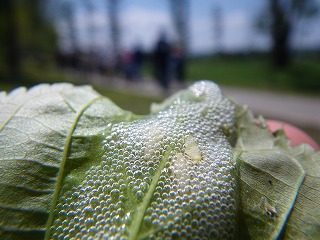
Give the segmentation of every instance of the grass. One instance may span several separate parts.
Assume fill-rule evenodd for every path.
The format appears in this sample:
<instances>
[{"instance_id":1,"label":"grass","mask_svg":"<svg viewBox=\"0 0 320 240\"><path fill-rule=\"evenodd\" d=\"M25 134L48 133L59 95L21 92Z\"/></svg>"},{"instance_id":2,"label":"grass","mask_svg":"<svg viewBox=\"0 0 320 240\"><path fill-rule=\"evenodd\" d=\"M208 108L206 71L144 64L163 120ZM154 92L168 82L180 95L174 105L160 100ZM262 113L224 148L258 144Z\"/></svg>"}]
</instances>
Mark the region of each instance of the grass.
<instances>
[{"instance_id":1,"label":"grass","mask_svg":"<svg viewBox=\"0 0 320 240\"><path fill-rule=\"evenodd\" d=\"M132 112L139 115L148 114L150 111L150 107L151 103L160 102L164 99L155 97L150 97L139 95L126 91L119 91L111 89L102 88L98 86L93 86L95 90L99 92L102 95L107 97L111 100L117 105L121 108ZM18 87L23 86L30 88L36 84L32 82L19 84L17 83L4 82L6 83L1 83L0 88L0 92L2 91L9 92L14 89Z\"/></svg>"},{"instance_id":2,"label":"grass","mask_svg":"<svg viewBox=\"0 0 320 240\"><path fill-rule=\"evenodd\" d=\"M39 83L50 83L67 82L71 81L70 77L69 77L57 68L53 63L49 64L43 64L30 61L25 61L22 66L21 72L22 76L20 82L7 80L10 79L6 74L0 73L0 91L10 91L15 88L22 86L24 86L28 88Z\"/></svg>"},{"instance_id":3,"label":"grass","mask_svg":"<svg viewBox=\"0 0 320 240\"><path fill-rule=\"evenodd\" d=\"M268 87L269 83L265 78L267 74L267 70L266 65L264 61L260 61L250 60L241 61L241 59L222 59L204 58L202 59L198 59L190 60L188 64L189 68L188 73L189 78L193 80L204 79L214 80L216 82L221 85L237 86L257 88L263 88Z\"/></svg>"},{"instance_id":4,"label":"grass","mask_svg":"<svg viewBox=\"0 0 320 240\"><path fill-rule=\"evenodd\" d=\"M296 92L301 92L311 94L320 94L320 63L319 59L313 60L296 60L287 68L280 70L273 69L266 59L259 57L254 58L242 57L233 58L203 58L190 60L188 64L188 77L192 80L206 79L213 80L221 85L230 86L259 89Z\"/></svg>"},{"instance_id":5,"label":"grass","mask_svg":"<svg viewBox=\"0 0 320 240\"><path fill-rule=\"evenodd\" d=\"M311 59L306 58L297 60L289 67L280 71L272 68L268 62L267 58L259 57L235 56L237 57L229 57L211 58L213 57L190 59L187 64L187 78L191 81L205 79L213 80L223 86L231 86L245 88L262 89L274 91L288 91L298 93L303 93L316 95L320 95L320 57ZM56 82L71 81L75 82L69 74L64 74L52 65L45 67L36 64L32 62L27 62L24 69L25 75L24 81L20 83L14 83L6 82L0 83L0 90L8 91L20 85L29 87L39 82ZM103 95L107 96L123 109L130 110L137 114L144 114L149 112L150 102L158 102L162 99L147 97L123 91L117 91L98 87L97 90ZM151 70L149 63L143 71L150 76Z\"/></svg>"},{"instance_id":6,"label":"grass","mask_svg":"<svg viewBox=\"0 0 320 240\"><path fill-rule=\"evenodd\" d=\"M196 80L207 79L212 80L221 85L274 90L277 89L281 91L299 91L303 90L308 91L320 91L320 57L307 58L305 57L294 61L290 66L282 70L276 70L270 66L268 59L265 57L232 56L234 57L206 57L190 59L187 63L187 79L192 81ZM34 84L38 82L58 82L70 80L70 77L63 74L53 65L42 66L41 63L25 62L23 70L24 72L24 78L22 84L27 85ZM145 75L152 76L150 63L146 63L144 70ZM2 90L4 87L11 88L4 83L0 87Z\"/></svg>"},{"instance_id":7,"label":"grass","mask_svg":"<svg viewBox=\"0 0 320 240\"><path fill-rule=\"evenodd\" d=\"M121 91L117 91L109 89L105 89L97 87L95 87L96 90L103 95L108 97L110 99L117 105L123 109L131 111L136 114L148 114L150 111L150 107L151 103L156 102L160 102L162 99L154 97L150 97L134 94L129 92Z\"/></svg>"},{"instance_id":8,"label":"grass","mask_svg":"<svg viewBox=\"0 0 320 240\"><path fill-rule=\"evenodd\" d=\"M319 96L320 90L320 61L296 61L288 68L281 71L275 71L271 68L266 59L258 58L241 58L210 58L192 59L188 61L188 67L187 76L191 81L203 79L208 79L216 81L220 85L259 89L268 89L274 91L289 91L299 93L313 94ZM155 97L148 97L124 91L119 91L97 87L93 87L103 95L108 97L116 104L122 108L133 112L137 114L145 114L149 113L150 105L153 102L159 102L163 100ZM58 82L71 80L70 76L63 74L52 67L44 69L30 64L28 68L28 81L19 83L5 82L0 82L0 91L9 91L21 85L29 87L39 82ZM304 130L314 137L319 144L320 142L320 131L317 129L311 129L305 128Z\"/></svg>"}]
</instances>

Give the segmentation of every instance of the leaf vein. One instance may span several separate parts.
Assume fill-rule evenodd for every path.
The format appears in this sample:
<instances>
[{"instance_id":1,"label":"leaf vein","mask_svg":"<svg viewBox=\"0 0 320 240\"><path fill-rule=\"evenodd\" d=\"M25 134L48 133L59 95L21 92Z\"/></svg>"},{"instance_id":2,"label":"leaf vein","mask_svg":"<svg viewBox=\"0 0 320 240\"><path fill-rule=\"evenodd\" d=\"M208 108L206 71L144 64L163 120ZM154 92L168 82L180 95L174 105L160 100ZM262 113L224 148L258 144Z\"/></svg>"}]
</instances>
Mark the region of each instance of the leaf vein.
<instances>
[{"instance_id":1,"label":"leaf vein","mask_svg":"<svg viewBox=\"0 0 320 240\"><path fill-rule=\"evenodd\" d=\"M148 190L142 202L138 207L132 220L132 224L129 230L129 240L135 240L139 234L140 227L141 227L146 210L152 198L152 196L159 180L161 175L161 173L165 166L168 160L170 152L171 152L170 149L169 149L164 156L161 162L160 163L158 168L155 174Z\"/></svg>"},{"instance_id":2,"label":"leaf vein","mask_svg":"<svg viewBox=\"0 0 320 240\"><path fill-rule=\"evenodd\" d=\"M66 162L71 144L72 137L78 122L80 118L86 109L92 104L96 101L104 97L100 96L94 98L82 107L77 113L74 120L72 125L69 130L65 144L64 150L58 175L57 180L56 186L56 190L55 190L51 207L49 214L49 218L47 222L46 229L45 239L48 240L50 237L50 227L52 223L53 220L54 210L57 203L61 187L61 185L63 178L64 167Z\"/></svg>"}]
</instances>

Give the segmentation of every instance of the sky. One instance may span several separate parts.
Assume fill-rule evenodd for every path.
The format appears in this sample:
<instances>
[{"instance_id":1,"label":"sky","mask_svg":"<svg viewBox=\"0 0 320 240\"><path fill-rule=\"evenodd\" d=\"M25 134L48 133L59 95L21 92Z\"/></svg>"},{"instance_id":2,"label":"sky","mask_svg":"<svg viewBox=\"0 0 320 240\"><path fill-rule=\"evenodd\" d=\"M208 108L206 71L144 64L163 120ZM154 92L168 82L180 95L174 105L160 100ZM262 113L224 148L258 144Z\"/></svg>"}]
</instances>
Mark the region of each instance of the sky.
<instances>
[{"instance_id":1,"label":"sky","mask_svg":"<svg viewBox=\"0 0 320 240\"><path fill-rule=\"evenodd\" d=\"M270 40L268 36L258 31L253 25L258 16L266 7L267 0L190 0L189 43L190 52L197 54L213 52L219 48L225 51L267 50L270 46ZM119 5L120 9L120 13L119 17L121 32L121 40L120 44L123 49L129 49L138 44L143 46L146 51L152 50L161 30L165 29L169 36L174 40L175 32L172 25L170 13L170 6L168 0L121 0ZM95 0L91 1L94 10L90 14L83 6L84 0L74 0L76 7L76 16L75 20L77 28L77 40L81 46L87 47L94 45L102 48L110 45L109 21L107 11L107 0ZM299 23L293 39L293 46L310 47L320 46L320 15L315 20L307 22L307 24ZM221 33L218 39L214 33L213 11L218 8L220 10L221 16ZM65 23L61 19L57 26L61 36L67 32ZM68 41L62 40L62 45Z\"/></svg>"}]
</instances>

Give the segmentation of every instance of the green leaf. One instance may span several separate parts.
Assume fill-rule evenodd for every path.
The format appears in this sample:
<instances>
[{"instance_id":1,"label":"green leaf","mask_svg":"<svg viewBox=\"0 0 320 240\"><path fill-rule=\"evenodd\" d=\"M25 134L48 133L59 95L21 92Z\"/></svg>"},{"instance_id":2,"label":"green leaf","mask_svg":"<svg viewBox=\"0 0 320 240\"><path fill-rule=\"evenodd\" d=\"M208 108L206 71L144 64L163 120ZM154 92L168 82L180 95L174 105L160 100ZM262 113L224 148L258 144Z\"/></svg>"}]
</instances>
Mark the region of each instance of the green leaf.
<instances>
[{"instance_id":1,"label":"green leaf","mask_svg":"<svg viewBox=\"0 0 320 240\"><path fill-rule=\"evenodd\" d=\"M222 131L222 126L228 126L232 128L234 107L229 100L225 98L215 84L207 82L201 82L177 94L154 113L141 119L129 122L125 121L107 126L103 143L103 153L99 164L90 168L82 182L70 190L62 192L55 211L55 218L51 231L51 238L60 239L65 237L76 238L86 237L99 238L116 238L141 239L153 237L158 238L170 237L175 238L211 238L215 237L230 238L235 232L234 180L232 174L233 167L230 146ZM77 172L72 172L66 177L65 182L76 176ZM220 224L216 219L222 219Z\"/></svg>"},{"instance_id":2,"label":"green leaf","mask_svg":"<svg viewBox=\"0 0 320 240\"><path fill-rule=\"evenodd\" d=\"M137 116L116 106L108 99L100 95L88 86L78 87L68 84L40 85L28 90L20 88L8 94L0 92L0 239L150 239L154 238L189 239L193 238L220 239L275 239L280 238L301 239L316 239L320 234L320 180L319 171L320 155L305 144L292 149L283 132L279 131L274 135L269 132L262 116L255 118L247 108L239 107L223 95L216 84L204 80L174 95L160 104L153 105L151 115Z\"/></svg>"},{"instance_id":3,"label":"green leaf","mask_svg":"<svg viewBox=\"0 0 320 240\"><path fill-rule=\"evenodd\" d=\"M259 116L259 118L255 118L250 110L246 107L242 107L238 106L237 109L237 119L236 124L237 138L237 142L235 147L239 149L246 150L272 149L274 145L274 141L271 133L267 130L267 126L262 116Z\"/></svg>"},{"instance_id":4,"label":"green leaf","mask_svg":"<svg viewBox=\"0 0 320 240\"><path fill-rule=\"evenodd\" d=\"M220 90L215 84L208 82L201 82L174 96L170 103L148 116L135 116L120 109L88 87L77 87L67 84L49 86L43 84L28 91L21 89L6 96L1 94L2 123L0 139L1 143L1 193L0 198L1 208L0 239L83 238L87 237L100 238L110 238L125 237L131 239L155 237L190 238L203 237L212 238L216 237L231 238L235 232L235 211L233 166L231 148L224 133L225 128L232 129L234 122L234 105L221 94Z\"/></svg>"},{"instance_id":5,"label":"green leaf","mask_svg":"<svg viewBox=\"0 0 320 240\"><path fill-rule=\"evenodd\" d=\"M0 106L0 167L1 171L0 190L0 239L10 239L43 238L47 225L52 217L54 206L58 196L64 174L67 170L67 159L74 163L78 159L86 159L89 155L96 154L85 150L90 148L90 142L81 142L80 138L94 136L107 126L109 116L124 116L124 112L102 97L89 87L74 87L70 84L57 84L52 86L46 85L40 85L27 91L22 87L7 95L2 94ZM94 125L87 129L87 122L91 120ZM80 150L71 153L74 148Z\"/></svg>"},{"instance_id":6,"label":"green leaf","mask_svg":"<svg viewBox=\"0 0 320 240\"><path fill-rule=\"evenodd\" d=\"M257 151L243 152L239 158L237 164L238 169L241 204L245 217L246 224L250 235L252 239L277 239L285 226L289 215L295 203L298 191L304 178L304 171L300 164L294 159L280 152L268 151Z\"/></svg>"},{"instance_id":7,"label":"green leaf","mask_svg":"<svg viewBox=\"0 0 320 240\"><path fill-rule=\"evenodd\" d=\"M300 145L295 148L290 147L290 143L282 130L277 131L274 137L266 127L266 123L262 117L254 118L252 113L246 108L238 107L237 112L237 121L236 131L238 132L236 146L234 150L234 161L237 163L238 187L240 211L242 226L247 231L243 231L242 236L248 234L247 238L258 239L277 239L281 237L285 239L318 239L320 232L320 155L307 145Z\"/></svg>"},{"instance_id":8,"label":"green leaf","mask_svg":"<svg viewBox=\"0 0 320 240\"><path fill-rule=\"evenodd\" d=\"M285 234L286 238L291 239L318 239L320 232L320 163L320 152L315 153L313 149L307 145L301 145L295 149L295 157L300 163L306 171L306 176L299 190L296 202L285 230Z\"/></svg>"}]
</instances>

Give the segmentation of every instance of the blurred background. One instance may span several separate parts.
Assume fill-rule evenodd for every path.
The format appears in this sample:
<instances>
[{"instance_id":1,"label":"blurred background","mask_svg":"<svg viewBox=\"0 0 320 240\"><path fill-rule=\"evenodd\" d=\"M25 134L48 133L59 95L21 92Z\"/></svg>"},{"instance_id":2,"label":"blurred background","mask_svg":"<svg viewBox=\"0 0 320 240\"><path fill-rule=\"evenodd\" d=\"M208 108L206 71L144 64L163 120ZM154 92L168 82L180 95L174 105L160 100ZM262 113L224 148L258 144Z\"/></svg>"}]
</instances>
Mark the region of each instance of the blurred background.
<instances>
[{"instance_id":1,"label":"blurred background","mask_svg":"<svg viewBox=\"0 0 320 240\"><path fill-rule=\"evenodd\" d=\"M290 122L304 129L320 143L320 0L200 0L50 0L0 0L0 91L9 91L18 86L32 86L38 83L69 82L76 84L92 84L99 92L106 95L123 108L142 114L149 112L150 102L159 101L179 89L184 88L195 80L206 79L213 80L222 86L225 92L241 104L247 104L255 111L270 117Z\"/></svg>"}]
</instances>

